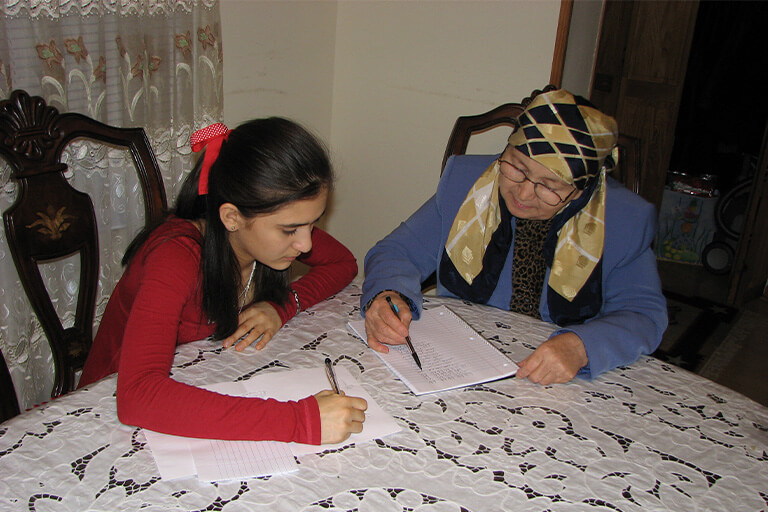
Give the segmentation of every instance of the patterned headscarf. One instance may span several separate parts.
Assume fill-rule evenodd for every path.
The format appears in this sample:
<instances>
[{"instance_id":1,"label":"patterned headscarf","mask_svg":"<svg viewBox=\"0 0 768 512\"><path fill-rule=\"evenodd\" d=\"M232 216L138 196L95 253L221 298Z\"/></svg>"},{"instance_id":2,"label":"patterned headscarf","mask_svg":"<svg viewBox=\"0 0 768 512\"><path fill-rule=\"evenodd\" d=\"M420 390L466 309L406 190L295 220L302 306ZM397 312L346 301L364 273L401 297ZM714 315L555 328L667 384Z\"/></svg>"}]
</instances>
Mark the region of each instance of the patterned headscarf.
<instances>
[{"instance_id":1,"label":"patterned headscarf","mask_svg":"<svg viewBox=\"0 0 768 512\"><path fill-rule=\"evenodd\" d=\"M616 147L618 132L616 121L598 110L587 101L564 90L556 90L536 96L518 119L519 127L508 139L509 144L555 173L558 177L581 190L598 180L587 203L564 223L559 232L549 279L549 286L566 300L572 301L592 273L603 255L605 210L605 173L617 163L618 153ZM446 252L463 279L469 284L482 271L484 252L500 222L498 184L499 177L498 162L494 162L478 179L463 202L453 223L446 245Z\"/></svg>"}]
</instances>

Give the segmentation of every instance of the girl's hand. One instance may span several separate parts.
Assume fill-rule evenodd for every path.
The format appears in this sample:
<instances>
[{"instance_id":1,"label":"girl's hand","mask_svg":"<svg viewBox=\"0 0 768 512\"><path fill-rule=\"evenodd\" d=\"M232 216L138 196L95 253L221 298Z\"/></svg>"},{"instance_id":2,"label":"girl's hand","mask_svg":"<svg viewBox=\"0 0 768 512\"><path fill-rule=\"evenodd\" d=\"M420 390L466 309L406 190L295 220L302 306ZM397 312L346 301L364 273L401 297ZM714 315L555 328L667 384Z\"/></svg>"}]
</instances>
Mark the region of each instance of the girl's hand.
<instances>
[{"instance_id":1,"label":"girl's hand","mask_svg":"<svg viewBox=\"0 0 768 512\"><path fill-rule=\"evenodd\" d=\"M334 444L344 441L353 433L362 432L367 406L366 400L356 397L348 397L329 390L324 390L315 395L319 407L321 426L321 444Z\"/></svg>"},{"instance_id":2,"label":"girl's hand","mask_svg":"<svg viewBox=\"0 0 768 512\"><path fill-rule=\"evenodd\" d=\"M259 340L255 347L257 350L261 350L267 344L282 325L279 315L275 309L268 302L257 302L240 313L238 319L239 326L232 335L223 340L223 345L225 349L235 344L235 350L241 351L257 340Z\"/></svg>"}]
</instances>

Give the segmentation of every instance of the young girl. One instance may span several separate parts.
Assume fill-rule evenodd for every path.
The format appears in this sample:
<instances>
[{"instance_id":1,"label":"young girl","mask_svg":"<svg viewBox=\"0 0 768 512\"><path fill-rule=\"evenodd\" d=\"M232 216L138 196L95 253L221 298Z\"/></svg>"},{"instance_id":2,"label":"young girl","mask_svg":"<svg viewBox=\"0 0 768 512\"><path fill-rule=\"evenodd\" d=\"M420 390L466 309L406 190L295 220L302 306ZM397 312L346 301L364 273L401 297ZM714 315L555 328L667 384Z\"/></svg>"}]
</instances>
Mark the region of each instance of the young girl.
<instances>
[{"instance_id":1,"label":"young girl","mask_svg":"<svg viewBox=\"0 0 768 512\"><path fill-rule=\"evenodd\" d=\"M80 388L118 370L117 411L121 422L160 432L190 437L238 440L276 440L315 444L339 442L363 428L365 400L324 391L296 402L226 396L177 382L169 376L176 345L213 336L239 351L260 338L255 348L262 349L287 319L344 288L357 275L357 263L351 252L328 234L313 226L324 212L333 178L328 156L316 139L297 124L279 117L250 121L231 131L219 123L192 135L193 150L207 150L183 184L174 212L161 225L140 234L129 247L124 259L127 269L112 294L79 382ZM288 268L296 258L310 267L306 275L290 284Z\"/></svg>"}]
</instances>

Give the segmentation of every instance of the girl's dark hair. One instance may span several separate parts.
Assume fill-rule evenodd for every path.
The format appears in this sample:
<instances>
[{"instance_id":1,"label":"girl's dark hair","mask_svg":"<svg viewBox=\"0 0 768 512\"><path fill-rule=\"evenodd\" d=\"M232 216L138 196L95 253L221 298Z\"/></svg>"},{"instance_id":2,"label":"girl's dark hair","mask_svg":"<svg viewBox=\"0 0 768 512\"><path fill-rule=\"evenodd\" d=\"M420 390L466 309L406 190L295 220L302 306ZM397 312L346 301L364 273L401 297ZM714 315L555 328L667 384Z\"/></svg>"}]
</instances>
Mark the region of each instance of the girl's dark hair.
<instances>
[{"instance_id":1,"label":"girl's dark hair","mask_svg":"<svg viewBox=\"0 0 768 512\"><path fill-rule=\"evenodd\" d=\"M232 334L237 328L239 305L238 291L242 286L239 264L229 243L227 231L219 216L219 207L225 203L233 203L247 219L275 211L288 203L317 196L322 190L332 188L333 174L325 147L308 131L294 122L283 118L273 117L253 120L240 125L230 133L209 173L209 193L204 196L198 195L198 184L203 154L183 183L173 213L178 217L191 220L205 219L201 264L203 307L208 319L216 324L215 338L223 338ZM252 285L255 289L254 302L266 300L281 303L288 297L290 273L273 269L257 261ZM125 265L150 233L150 228L135 238L122 261Z\"/></svg>"}]
</instances>

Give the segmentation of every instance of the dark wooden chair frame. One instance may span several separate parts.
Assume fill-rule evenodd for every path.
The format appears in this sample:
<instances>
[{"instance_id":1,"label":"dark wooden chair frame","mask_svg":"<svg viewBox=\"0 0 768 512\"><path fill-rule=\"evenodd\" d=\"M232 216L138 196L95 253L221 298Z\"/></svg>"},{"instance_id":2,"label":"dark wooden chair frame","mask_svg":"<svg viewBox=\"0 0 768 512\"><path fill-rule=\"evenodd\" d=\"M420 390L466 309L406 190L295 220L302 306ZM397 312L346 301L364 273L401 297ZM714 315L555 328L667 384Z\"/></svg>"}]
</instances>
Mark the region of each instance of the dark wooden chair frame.
<instances>
[{"instance_id":1,"label":"dark wooden chair frame","mask_svg":"<svg viewBox=\"0 0 768 512\"><path fill-rule=\"evenodd\" d=\"M454 155L462 155L466 153L470 139L473 135L483 133L498 127L511 127L510 133L518 127L518 117L537 95L556 89L554 85L548 85L542 89L534 91L519 103L506 103L482 114L458 117L451 132L445 151L441 169L441 175L449 158ZM613 177L621 182L632 191L639 194L641 185L640 176L640 140L620 133L617 144L619 151L619 162L617 167L612 173ZM436 278L433 272L422 284L422 289L427 289L435 285Z\"/></svg>"},{"instance_id":2,"label":"dark wooden chair frame","mask_svg":"<svg viewBox=\"0 0 768 512\"><path fill-rule=\"evenodd\" d=\"M509 103L501 105L485 113L476 115L458 117L455 123L446 148L442 164L441 174L450 156L465 154L471 137L495 128L505 126L514 130L518 128L517 118L537 95L556 89L553 85L549 85L540 90L534 91L520 103ZM636 193L640 193L640 140L620 133L617 144L619 151L619 162L616 170L612 173L613 177L624 184L628 188Z\"/></svg>"},{"instance_id":3,"label":"dark wooden chair frame","mask_svg":"<svg viewBox=\"0 0 768 512\"><path fill-rule=\"evenodd\" d=\"M12 379L9 372L6 362L2 354L0 352L0 423L20 413L20 409Z\"/></svg>"},{"instance_id":4,"label":"dark wooden chair frame","mask_svg":"<svg viewBox=\"0 0 768 512\"><path fill-rule=\"evenodd\" d=\"M21 282L51 347L54 365L54 383L51 396L55 397L73 390L76 372L82 365L91 346L99 268L97 222L91 197L71 187L64 175L67 166L60 161L65 146L75 138L85 138L127 149L130 153L136 168L144 197L146 223L158 222L167 212L167 202L161 174L147 137L142 128L116 128L76 113L60 114L56 108L47 106L43 98L29 96L25 91L15 90L9 98L0 102L0 153L9 163L18 188L17 200L3 215L7 239ZM74 325L65 329L54 308L41 276L38 264L77 254L80 258L81 269ZM6 396L6 382L1 393Z\"/></svg>"},{"instance_id":5,"label":"dark wooden chair frame","mask_svg":"<svg viewBox=\"0 0 768 512\"><path fill-rule=\"evenodd\" d=\"M465 154L471 137L478 134L500 127L508 127L514 130L518 127L517 118L537 95L556 89L554 85L549 85L540 90L534 90L529 97L524 98L520 103L509 103L503 104L485 113L474 115L458 117L450 134L442 163L441 174L450 156Z\"/></svg>"}]
</instances>

